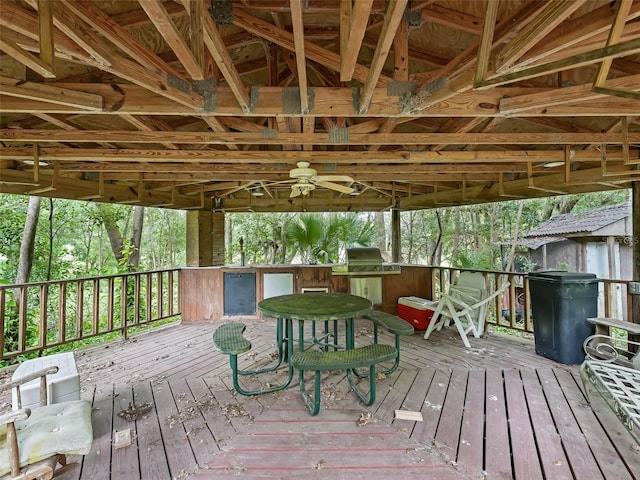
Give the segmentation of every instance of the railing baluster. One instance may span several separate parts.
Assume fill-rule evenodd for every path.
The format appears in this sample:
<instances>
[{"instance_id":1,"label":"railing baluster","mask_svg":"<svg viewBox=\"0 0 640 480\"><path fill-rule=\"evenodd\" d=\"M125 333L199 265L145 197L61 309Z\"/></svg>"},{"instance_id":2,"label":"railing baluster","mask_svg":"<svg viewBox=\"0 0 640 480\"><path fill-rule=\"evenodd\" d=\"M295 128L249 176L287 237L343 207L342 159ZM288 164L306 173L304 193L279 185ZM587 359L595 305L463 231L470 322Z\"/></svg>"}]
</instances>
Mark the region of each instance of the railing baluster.
<instances>
[{"instance_id":1,"label":"railing baluster","mask_svg":"<svg viewBox=\"0 0 640 480\"><path fill-rule=\"evenodd\" d=\"M76 303L76 338L79 339L83 338L84 330L84 284L81 280L76 282L76 296L77 294Z\"/></svg>"},{"instance_id":2,"label":"railing baluster","mask_svg":"<svg viewBox=\"0 0 640 480\"><path fill-rule=\"evenodd\" d=\"M39 346L43 348L47 346L47 334L48 316L47 312L48 300L48 290L49 284L44 283L40 287L40 295L39 316L40 314L39 323Z\"/></svg>"},{"instance_id":3,"label":"railing baluster","mask_svg":"<svg viewBox=\"0 0 640 480\"><path fill-rule=\"evenodd\" d=\"M158 301L159 317L162 318L164 317L164 288L163 275L161 271L158 275Z\"/></svg>"},{"instance_id":4,"label":"railing baluster","mask_svg":"<svg viewBox=\"0 0 640 480\"><path fill-rule=\"evenodd\" d=\"M66 316L67 294L67 282L61 282L59 288L58 311L58 342L62 344L66 342Z\"/></svg>"},{"instance_id":5,"label":"railing baluster","mask_svg":"<svg viewBox=\"0 0 640 480\"><path fill-rule=\"evenodd\" d=\"M27 290L28 286L24 285L19 288L20 291L19 296L20 299L19 304L19 329L18 340L19 350L24 351L26 348L27 326L27 313L28 307Z\"/></svg>"},{"instance_id":6,"label":"railing baluster","mask_svg":"<svg viewBox=\"0 0 640 480\"><path fill-rule=\"evenodd\" d=\"M173 271L171 270L167 272L169 286L168 287L169 290L168 295L168 307L169 315L172 315L174 310L173 294L174 290L174 278Z\"/></svg>"},{"instance_id":7,"label":"railing baluster","mask_svg":"<svg viewBox=\"0 0 640 480\"><path fill-rule=\"evenodd\" d=\"M140 287L141 285L140 276L136 275L134 278L134 324L140 324L140 299L141 291Z\"/></svg>"},{"instance_id":8,"label":"railing baluster","mask_svg":"<svg viewBox=\"0 0 640 480\"><path fill-rule=\"evenodd\" d=\"M153 280L152 282L153 277L151 273L147 273L145 277L146 277L146 289L147 293L146 298L146 318L148 322L153 316L152 307L153 306L152 302L153 294Z\"/></svg>"},{"instance_id":9,"label":"railing baluster","mask_svg":"<svg viewBox=\"0 0 640 480\"><path fill-rule=\"evenodd\" d=\"M2 289L0 292L0 328L0 358L4 357L5 351L5 333L7 329L6 320L6 290Z\"/></svg>"},{"instance_id":10,"label":"railing baluster","mask_svg":"<svg viewBox=\"0 0 640 480\"><path fill-rule=\"evenodd\" d=\"M100 307L100 281L98 277L93 280L93 291L92 314L92 333L96 334L99 333Z\"/></svg>"},{"instance_id":11,"label":"railing baluster","mask_svg":"<svg viewBox=\"0 0 640 480\"><path fill-rule=\"evenodd\" d=\"M121 300L121 313L120 324L122 328L122 334L123 338L127 339L127 314L128 292L128 282L127 275L122 275Z\"/></svg>"},{"instance_id":12,"label":"railing baluster","mask_svg":"<svg viewBox=\"0 0 640 480\"><path fill-rule=\"evenodd\" d=\"M114 318L115 296L115 283L113 277L108 277L108 288L107 309L107 331L110 332L114 330Z\"/></svg>"}]
</instances>

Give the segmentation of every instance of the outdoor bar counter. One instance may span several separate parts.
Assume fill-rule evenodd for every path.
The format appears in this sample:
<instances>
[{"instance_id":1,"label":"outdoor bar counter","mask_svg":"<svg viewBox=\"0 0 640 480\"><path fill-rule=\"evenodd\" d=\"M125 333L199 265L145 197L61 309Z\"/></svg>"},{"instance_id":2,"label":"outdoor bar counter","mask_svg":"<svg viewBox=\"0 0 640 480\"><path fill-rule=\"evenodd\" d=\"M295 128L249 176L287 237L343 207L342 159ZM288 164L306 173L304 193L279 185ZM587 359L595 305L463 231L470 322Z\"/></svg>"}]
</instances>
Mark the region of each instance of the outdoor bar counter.
<instances>
[{"instance_id":1,"label":"outdoor bar counter","mask_svg":"<svg viewBox=\"0 0 640 480\"><path fill-rule=\"evenodd\" d=\"M299 293L310 290L327 289L326 292L350 293L349 276L332 273L332 264L310 265L295 265L256 265L240 266L232 265L208 267L187 267L180 270L180 286L182 302L182 320L186 322L218 320L222 318L238 316L259 318L257 311L257 303L268 297L282 294ZM401 273L392 275L382 275L382 304L374 305L376 309L396 314L398 298L407 296L430 297L432 276L430 268L425 266L401 264Z\"/></svg>"}]
</instances>

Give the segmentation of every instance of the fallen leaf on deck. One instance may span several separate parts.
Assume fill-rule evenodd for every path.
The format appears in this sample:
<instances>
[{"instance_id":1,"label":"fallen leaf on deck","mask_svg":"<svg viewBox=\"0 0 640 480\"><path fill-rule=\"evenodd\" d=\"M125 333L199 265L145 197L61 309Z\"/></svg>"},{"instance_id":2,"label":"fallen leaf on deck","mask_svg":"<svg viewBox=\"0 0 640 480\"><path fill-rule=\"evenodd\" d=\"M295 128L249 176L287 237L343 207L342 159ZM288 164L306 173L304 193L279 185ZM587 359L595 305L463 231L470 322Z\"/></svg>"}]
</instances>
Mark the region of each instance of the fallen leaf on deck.
<instances>
[{"instance_id":1,"label":"fallen leaf on deck","mask_svg":"<svg viewBox=\"0 0 640 480\"><path fill-rule=\"evenodd\" d=\"M128 421L133 421L138 420L148 413L152 408L152 404L148 402L135 406L130 402L127 409L118 412L118 415Z\"/></svg>"},{"instance_id":2,"label":"fallen leaf on deck","mask_svg":"<svg viewBox=\"0 0 640 480\"><path fill-rule=\"evenodd\" d=\"M356 425L361 427L366 425L370 422L372 417L370 412L366 412L361 414L360 418L356 421Z\"/></svg>"}]
</instances>

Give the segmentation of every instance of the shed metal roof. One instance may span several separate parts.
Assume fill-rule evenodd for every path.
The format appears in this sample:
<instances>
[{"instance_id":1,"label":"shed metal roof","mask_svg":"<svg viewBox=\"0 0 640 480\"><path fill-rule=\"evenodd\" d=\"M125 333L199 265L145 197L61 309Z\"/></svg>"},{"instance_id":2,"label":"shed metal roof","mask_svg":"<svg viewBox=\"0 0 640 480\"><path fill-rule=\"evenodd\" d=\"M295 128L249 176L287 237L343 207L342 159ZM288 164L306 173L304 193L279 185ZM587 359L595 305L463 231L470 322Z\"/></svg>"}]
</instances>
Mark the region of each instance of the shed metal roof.
<instances>
[{"instance_id":1,"label":"shed metal roof","mask_svg":"<svg viewBox=\"0 0 640 480\"><path fill-rule=\"evenodd\" d=\"M591 233L614 223L631 215L631 208L629 203L624 203L613 206L606 207L590 212L561 214L554 217L532 229L524 235L524 238L543 237L574 234L581 233Z\"/></svg>"}]
</instances>

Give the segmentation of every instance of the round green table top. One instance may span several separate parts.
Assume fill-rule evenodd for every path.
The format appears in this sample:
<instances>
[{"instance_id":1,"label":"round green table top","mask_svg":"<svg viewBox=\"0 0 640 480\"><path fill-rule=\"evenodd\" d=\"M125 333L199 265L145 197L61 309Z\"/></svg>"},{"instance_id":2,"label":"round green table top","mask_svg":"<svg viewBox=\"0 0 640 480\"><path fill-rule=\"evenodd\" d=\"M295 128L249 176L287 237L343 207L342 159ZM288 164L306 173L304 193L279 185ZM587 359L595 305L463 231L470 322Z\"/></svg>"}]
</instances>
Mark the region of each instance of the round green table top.
<instances>
[{"instance_id":1,"label":"round green table top","mask_svg":"<svg viewBox=\"0 0 640 480\"><path fill-rule=\"evenodd\" d=\"M296 320L336 320L356 317L371 311L372 304L368 299L353 295L338 293L305 293L301 294L284 295L268 298L259 302L258 307L264 316L286 318Z\"/></svg>"}]
</instances>

